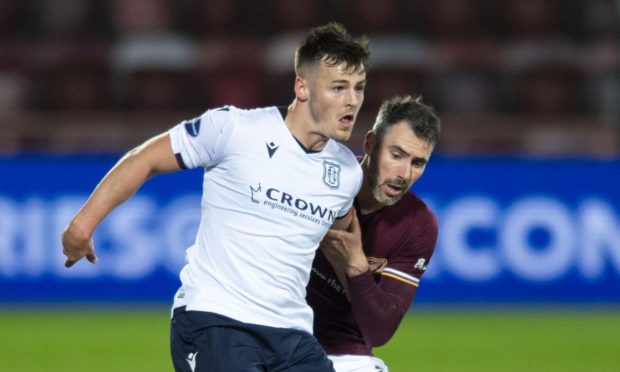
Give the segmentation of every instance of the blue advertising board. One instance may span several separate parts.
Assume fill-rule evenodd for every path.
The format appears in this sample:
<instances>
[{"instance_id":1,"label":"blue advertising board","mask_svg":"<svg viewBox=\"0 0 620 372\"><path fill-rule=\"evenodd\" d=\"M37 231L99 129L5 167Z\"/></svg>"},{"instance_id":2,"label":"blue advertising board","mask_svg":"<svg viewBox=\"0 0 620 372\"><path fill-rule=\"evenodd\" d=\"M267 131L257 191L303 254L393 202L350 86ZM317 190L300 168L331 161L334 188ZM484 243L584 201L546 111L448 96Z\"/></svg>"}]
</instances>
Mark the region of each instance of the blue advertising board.
<instances>
[{"instance_id":1,"label":"blue advertising board","mask_svg":"<svg viewBox=\"0 0 620 372\"><path fill-rule=\"evenodd\" d=\"M513 158L435 158L431 160L424 176L413 188L436 212L440 226L440 235L436 252L420 285L415 303L513 303L517 302L576 303L620 303L620 162L576 159L540 160ZM88 301L170 301L179 284L178 273L183 264L185 248L192 244L199 220L202 176L201 170L184 171L153 178L133 197L110 214L96 231L95 242L99 263L95 265L80 262L70 269L65 269L60 238L63 229L117 159L110 157L58 157L25 156L0 158L0 303Z\"/></svg>"}]
</instances>

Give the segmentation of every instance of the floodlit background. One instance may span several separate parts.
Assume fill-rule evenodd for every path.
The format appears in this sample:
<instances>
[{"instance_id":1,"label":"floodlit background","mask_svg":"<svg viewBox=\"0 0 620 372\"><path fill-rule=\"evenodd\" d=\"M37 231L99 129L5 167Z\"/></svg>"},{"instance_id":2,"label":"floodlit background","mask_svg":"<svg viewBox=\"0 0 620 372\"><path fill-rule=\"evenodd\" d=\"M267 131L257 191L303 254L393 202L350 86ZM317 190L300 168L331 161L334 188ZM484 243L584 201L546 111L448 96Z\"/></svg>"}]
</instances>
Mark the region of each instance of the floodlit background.
<instances>
[{"instance_id":1,"label":"floodlit background","mask_svg":"<svg viewBox=\"0 0 620 372\"><path fill-rule=\"evenodd\" d=\"M396 94L419 94L439 111L444 133L424 176L413 188L435 210L441 226L438 247L412 309L392 343L379 351L394 371L615 370L620 363L616 350L620 342L620 63L620 0L291 0L283 1L201 0L0 0L0 330L0 370L39 371L119 370L171 370L167 350L168 305L177 285L185 247L192 243L199 212L201 171L181 172L151 180L133 199L111 214L95 235L100 262L96 267L82 263L67 271L63 266L59 234L99 180L124 152L183 120L196 117L209 108L230 104L243 108L288 104L293 100L293 49L308 28L334 20L341 22L355 35L368 35L372 54L365 102L348 145L356 154L382 100Z\"/></svg>"}]
</instances>

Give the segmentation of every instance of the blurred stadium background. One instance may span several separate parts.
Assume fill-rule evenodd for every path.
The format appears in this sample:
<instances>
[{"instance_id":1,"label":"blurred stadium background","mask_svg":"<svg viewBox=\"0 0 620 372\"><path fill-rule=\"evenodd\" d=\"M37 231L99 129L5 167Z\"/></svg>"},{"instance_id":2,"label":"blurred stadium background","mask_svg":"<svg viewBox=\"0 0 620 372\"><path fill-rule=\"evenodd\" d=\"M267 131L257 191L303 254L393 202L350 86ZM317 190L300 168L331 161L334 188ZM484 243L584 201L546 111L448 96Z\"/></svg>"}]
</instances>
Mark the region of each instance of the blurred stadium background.
<instances>
[{"instance_id":1,"label":"blurred stadium background","mask_svg":"<svg viewBox=\"0 0 620 372\"><path fill-rule=\"evenodd\" d=\"M180 121L197 116L207 108L230 104L245 108L291 103L294 47L307 28L333 20L341 21L353 34L366 34L371 40L372 63L364 106L349 145L357 153L382 99L395 94L420 94L438 111L445 125L441 140L422 180L413 187L436 211L440 221L440 242L410 315L392 343L379 351L394 371L619 370L620 331L620 0L263 0L0 0L0 371L32 371L91 371L170 370L167 352L167 306L176 287L184 249L192 240L199 212L200 172L190 171L154 179L104 223L95 238L101 262L97 266L79 265L70 271L64 269L59 237L62 229L98 181L125 151Z\"/></svg>"}]
</instances>

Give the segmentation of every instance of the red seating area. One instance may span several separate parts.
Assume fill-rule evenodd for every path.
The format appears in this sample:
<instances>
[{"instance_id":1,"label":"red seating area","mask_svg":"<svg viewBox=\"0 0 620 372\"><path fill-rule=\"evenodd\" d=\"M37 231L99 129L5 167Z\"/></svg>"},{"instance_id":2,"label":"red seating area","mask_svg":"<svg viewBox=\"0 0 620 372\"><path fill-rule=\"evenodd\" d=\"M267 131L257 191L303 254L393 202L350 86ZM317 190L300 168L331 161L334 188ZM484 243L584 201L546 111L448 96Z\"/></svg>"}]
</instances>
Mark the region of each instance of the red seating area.
<instances>
[{"instance_id":1,"label":"red seating area","mask_svg":"<svg viewBox=\"0 0 620 372\"><path fill-rule=\"evenodd\" d=\"M602 145L610 155L618 153L620 111L620 9L614 0L433 0L316 0L263 1L221 0L0 0L0 130L11 132L0 143L0 153L27 151L63 151L63 141L31 132L25 121L54 115L49 125L61 126L77 114L99 118L95 122L106 122L105 116L131 117L131 128L162 129L173 123L153 122L147 112L167 113L161 117L192 117L207 108L227 104L250 108L267 104L286 105L292 100L294 44L308 27L334 20L341 22L354 34L365 34L371 39L372 63L359 133L366 130L382 100L394 94L422 94L443 116L447 133L440 147L443 152L485 152L485 146L466 149L457 143L460 132L488 132L489 127L504 126L512 131L516 119L562 131L562 118L570 118L570 128L587 126L616 136L616 141ZM533 150L520 138L502 141L513 144L513 151ZM88 121L82 130L85 137L104 129L88 128ZM118 151L119 145L112 144L100 151ZM488 151L497 151L491 143Z\"/></svg>"}]
</instances>

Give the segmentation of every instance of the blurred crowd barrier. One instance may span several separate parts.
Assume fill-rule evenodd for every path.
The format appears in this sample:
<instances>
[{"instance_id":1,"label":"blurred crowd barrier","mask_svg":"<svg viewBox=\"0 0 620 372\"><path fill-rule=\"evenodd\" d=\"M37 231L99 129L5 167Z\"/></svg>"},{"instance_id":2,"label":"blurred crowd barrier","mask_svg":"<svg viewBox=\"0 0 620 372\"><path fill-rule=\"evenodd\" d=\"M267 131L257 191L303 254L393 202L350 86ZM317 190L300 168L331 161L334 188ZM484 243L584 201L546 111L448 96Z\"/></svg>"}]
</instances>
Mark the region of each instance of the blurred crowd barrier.
<instances>
[{"instance_id":1,"label":"blurred crowd barrier","mask_svg":"<svg viewBox=\"0 0 620 372\"><path fill-rule=\"evenodd\" d=\"M288 105L293 98L293 55L296 44L308 28L333 20L341 22L354 34L365 34L371 39L372 65L369 73L365 104L349 147L358 150L382 100L394 94L420 94L441 113L445 129L437 151L447 154L524 154L540 156L579 156L612 157L620 155L620 1L614 0L311 0L263 1L213 0L0 0L0 153L120 153L178 122L198 115L207 108L230 104L245 108L267 105Z\"/></svg>"}]
</instances>

